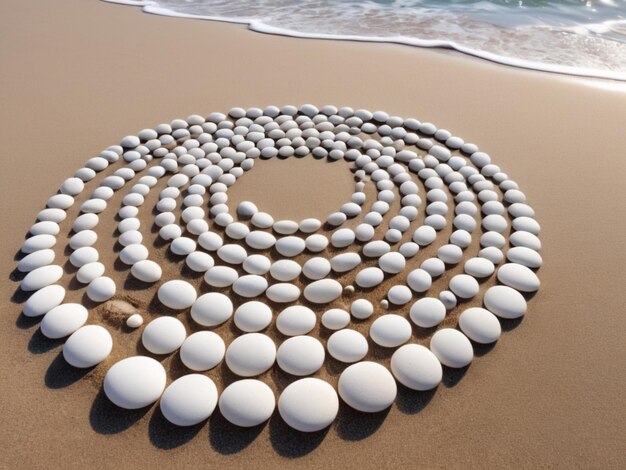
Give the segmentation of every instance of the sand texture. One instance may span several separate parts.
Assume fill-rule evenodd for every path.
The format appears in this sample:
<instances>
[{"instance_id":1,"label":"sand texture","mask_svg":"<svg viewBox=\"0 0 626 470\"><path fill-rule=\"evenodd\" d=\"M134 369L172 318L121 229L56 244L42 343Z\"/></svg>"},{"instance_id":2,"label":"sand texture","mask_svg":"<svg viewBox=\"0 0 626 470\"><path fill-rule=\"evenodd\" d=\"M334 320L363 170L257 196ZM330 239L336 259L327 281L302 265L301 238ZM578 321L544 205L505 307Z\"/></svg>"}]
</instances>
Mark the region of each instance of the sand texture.
<instances>
[{"instance_id":1,"label":"sand texture","mask_svg":"<svg viewBox=\"0 0 626 470\"><path fill-rule=\"evenodd\" d=\"M626 166L623 125L626 121L626 85L516 70L454 54L399 46L285 38L251 32L240 26L142 14L139 9L90 0L4 2L0 6L0 138L3 144L1 181L3 226L0 283L2 294L0 361L3 424L0 436L1 468L275 468L279 466L306 468L559 468L624 468L626 349L623 342L626 325ZM121 300L149 314L157 313L153 290L139 291L118 281L117 304L92 305L91 320L115 331L115 349L104 364L87 373L70 368L60 356L62 342L44 339L35 322L22 316L16 254L35 216L62 181L103 148L138 130L195 113L225 112L233 106L299 105L307 102L378 110L434 123L478 145L517 182L528 197L542 228L541 291L529 301L529 311L523 321L510 324L495 347L482 349L466 373L448 374L435 392L416 394L400 387L397 402L386 412L363 416L342 405L339 418L326 432L303 435L289 429L276 413L266 425L244 431L229 424L217 413L205 424L185 429L169 426L156 407L132 412L115 408L99 389L107 367L136 349L140 332L129 333L120 326ZM353 189L351 174L343 162L329 163L310 159L262 161L229 192L231 210L242 200L251 200L278 218L324 217L348 199ZM114 267L120 247L114 244L115 219L102 217L97 245L104 265ZM168 259L166 246L147 244L170 274L180 271L182 261ZM186 372L175 354L164 362L172 379ZM209 374L221 387L235 378L222 366ZM266 378L278 392L287 383L284 374L269 371ZM153 206L159 191L153 191L144 206L145 236L151 236L146 208ZM319 375L335 384L337 372L328 366ZM374 350L371 356L388 365L389 352ZM69 298L81 302L83 292L70 285ZM227 339L237 333L226 324L219 331ZM65 259L64 242L57 245L57 259ZM122 192L110 200L109 207L119 206ZM70 221L79 213L77 204L67 212ZM127 272L111 270L122 281Z\"/></svg>"}]
</instances>

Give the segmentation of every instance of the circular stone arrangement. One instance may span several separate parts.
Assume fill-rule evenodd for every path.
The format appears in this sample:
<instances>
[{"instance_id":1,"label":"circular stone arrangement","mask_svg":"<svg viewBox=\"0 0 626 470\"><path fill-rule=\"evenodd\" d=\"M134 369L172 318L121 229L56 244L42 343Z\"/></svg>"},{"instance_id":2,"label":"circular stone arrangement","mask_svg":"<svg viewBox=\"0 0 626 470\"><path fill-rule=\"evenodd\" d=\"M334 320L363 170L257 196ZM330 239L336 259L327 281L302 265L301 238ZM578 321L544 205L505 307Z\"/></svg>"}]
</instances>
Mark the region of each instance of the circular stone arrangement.
<instances>
[{"instance_id":1,"label":"circular stone arrangement","mask_svg":"<svg viewBox=\"0 0 626 470\"><path fill-rule=\"evenodd\" d=\"M334 422L341 401L364 413L380 412L393 404L399 383L418 392L437 388L447 368L465 368L473 361L475 345L495 343L502 336L502 323L525 316L529 296L541 287L536 271L542 266L540 226L518 185L475 145L431 124L368 110L307 105L299 107L233 108L226 114L194 115L140 131L101 151L61 184L29 231L17 269L24 274L20 288L30 295L23 307L24 316L41 318L41 334L52 339L66 338L62 356L74 368L106 367L103 391L116 406L133 410L159 402L164 417L177 426L192 426L209 418L216 408L232 423L246 428L266 422L276 409L288 425L302 432L320 431ZM228 190L261 160L305 157L325 160L349 168L355 180L353 195L322 221L305 214L301 220L279 220L251 200L230 208ZM129 309L116 327L92 314L94 307L123 300L125 285L114 271L124 271L135 289L147 289L153 297L152 304ZM115 269L100 262L97 226L108 210L117 218L118 262ZM129 356L114 363L108 357L121 336L134 334L138 344ZM83 304L70 301L65 288L71 277L84 289ZM162 362L176 353L185 372L170 378ZM273 378L278 370L291 381L279 395ZM162 246L167 259L181 261L166 266L155 253ZM329 360L340 373L336 380L325 369ZM58 243L59 233L70 233L67 246ZM217 380L219 370L228 371L229 381ZM381 348L393 354L376 354ZM59 253L69 253L67 263ZM149 217L154 225L141 224Z\"/></svg>"}]
</instances>

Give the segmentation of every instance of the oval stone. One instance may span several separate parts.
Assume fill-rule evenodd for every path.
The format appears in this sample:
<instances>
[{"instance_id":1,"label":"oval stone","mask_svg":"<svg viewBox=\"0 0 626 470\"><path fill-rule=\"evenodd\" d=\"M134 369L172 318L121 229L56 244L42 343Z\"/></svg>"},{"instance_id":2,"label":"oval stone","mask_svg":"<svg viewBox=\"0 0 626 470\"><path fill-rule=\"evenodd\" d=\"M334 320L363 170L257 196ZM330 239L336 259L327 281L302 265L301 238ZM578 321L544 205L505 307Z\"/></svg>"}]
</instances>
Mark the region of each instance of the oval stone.
<instances>
[{"instance_id":1,"label":"oval stone","mask_svg":"<svg viewBox=\"0 0 626 470\"><path fill-rule=\"evenodd\" d=\"M292 383L286 387L279 398L278 407L280 415L289 426L301 432L317 432L327 427L334 421L339 409L339 402L337 394L332 386L323 380L315 378L305 378Z\"/></svg>"},{"instance_id":2,"label":"oval stone","mask_svg":"<svg viewBox=\"0 0 626 470\"><path fill-rule=\"evenodd\" d=\"M88 317L88 312L86 308L80 304L72 303L65 303L57 306L48 311L44 317L40 325L41 333L45 336L51 339L58 339L70 335L84 325Z\"/></svg>"},{"instance_id":3,"label":"oval stone","mask_svg":"<svg viewBox=\"0 0 626 470\"><path fill-rule=\"evenodd\" d=\"M62 353L65 360L71 365L78 368L89 368L98 364L108 357L112 349L113 343L110 333L104 328L98 325L88 325L80 328L73 333L64 344Z\"/></svg>"},{"instance_id":4,"label":"oval stone","mask_svg":"<svg viewBox=\"0 0 626 470\"><path fill-rule=\"evenodd\" d=\"M219 400L219 410L226 420L238 426L245 427L249 427L256 426L268 420L274 411L275 407L275 397L270 387L261 381L253 379L245 379L234 382L224 389Z\"/></svg>"},{"instance_id":5,"label":"oval stone","mask_svg":"<svg viewBox=\"0 0 626 470\"><path fill-rule=\"evenodd\" d=\"M196 371L203 371L210 370L221 362L225 353L225 344L221 337L217 334L211 331L199 331L187 337L180 348L180 357L183 364L190 369Z\"/></svg>"},{"instance_id":6,"label":"oval stone","mask_svg":"<svg viewBox=\"0 0 626 470\"><path fill-rule=\"evenodd\" d=\"M23 309L23 314L28 317L37 317L45 314L52 309L60 305L65 296L65 288L59 285L50 285L39 290L32 295L25 303Z\"/></svg>"},{"instance_id":7,"label":"oval stone","mask_svg":"<svg viewBox=\"0 0 626 470\"><path fill-rule=\"evenodd\" d=\"M522 294L513 288L505 286L493 286L487 290L484 296L483 301L487 309L499 317L506 319L514 319L522 317L526 313L527 307L526 301Z\"/></svg>"},{"instance_id":8,"label":"oval stone","mask_svg":"<svg viewBox=\"0 0 626 470\"><path fill-rule=\"evenodd\" d=\"M177 350L184 343L186 336L186 331L182 322L176 318L167 316L162 316L151 321L144 329L142 335L142 343L145 348L154 354L169 354Z\"/></svg>"},{"instance_id":9,"label":"oval stone","mask_svg":"<svg viewBox=\"0 0 626 470\"><path fill-rule=\"evenodd\" d=\"M283 309L276 319L276 328L283 334L289 336L303 335L306 334L314 328L317 320L315 313L307 307L300 305L296 305Z\"/></svg>"},{"instance_id":10,"label":"oval stone","mask_svg":"<svg viewBox=\"0 0 626 470\"><path fill-rule=\"evenodd\" d=\"M461 330L467 337L476 342L482 344L489 344L499 340L501 333L501 328L500 323L496 317L489 311L483 308L476 307L467 309L459 316L458 324Z\"/></svg>"},{"instance_id":11,"label":"oval stone","mask_svg":"<svg viewBox=\"0 0 626 470\"><path fill-rule=\"evenodd\" d=\"M310 336L294 336L283 342L278 349L276 359L278 364L281 369L290 374L298 376L306 376L314 373L322 367L325 356L325 351L323 346L317 339Z\"/></svg>"},{"instance_id":12,"label":"oval stone","mask_svg":"<svg viewBox=\"0 0 626 470\"><path fill-rule=\"evenodd\" d=\"M257 332L266 328L272 322L272 311L270 307L264 303L257 301L251 301L242 304L235 310L234 317L234 323L239 329L245 332Z\"/></svg>"},{"instance_id":13,"label":"oval stone","mask_svg":"<svg viewBox=\"0 0 626 470\"><path fill-rule=\"evenodd\" d=\"M350 366L344 370L339 379L338 384L338 392L342 399L350 406L359 411L373 413L381 411L389 407L395 399L397 392L397 388L396 383L391 373L382 365L374 362L365 361Z\"/></svg>"},{"instance_id":14,"label":"oval stone","mask_svg":"<svg viewBox=\"0 0 626 470\"><path fill-rule=\"evenodd\" d=\"M410 323L402 316L394 314L386 314L377 318L372 324L370 328L370 336L374 342L381 346L389 348L396 347L406 342L411 338L412 330Z\"/></svg>"},{"instance_id":15,"label":"oval stone","mask_svg":"<svg viewBox=\"0 0 626 470\"><path fill-rule=\"evenodd\" d=\"M430 349L443 365L453 368L461 368L470 364L473 358L473 348L468 338L462 333L457 330L449 328L445 328L437 331L431 338L430 343Z\"/></svg>"},{"instance_id":16,"label":"oval stone","mask_svg":"<svg viewBox=\"0 0 626 470\"><path fill-rule=\"evenodd\" d=\"M233 305L231 300L226 295L215 292L210 292L201 296L195 301L191 307L191 318L197 323L204 326L216 326L222 324L232 316L233 310Z\"/></svg>"},{"instance_id":17,"label":"oval stone","mask_svg":"<svg viewBox=\"0 0 626 470\"><path fill-rule=\"evenodd\" d=\"M248 333L238 337L228 346L225 356L226 364L231 371L239 376L248 377L259 375L272 367L276 357L276 348L274 342L267 336L260 333Z\"/></svg>"},{"instance_id":18,"label":"oval stone","mask_svg":"<svg viewBox=\"0 0 626 470\"><path fill-rule=\"evenodd\" d=\"M309 284L304 290L304 297L309 301L313 303L320 304L329 303L341 296L343 289L342 285L337 281L333 279L322 279Z\"/></svg>"},{"instance_id":19,"label":"oval stone","mask_svg":"<svg viewBox=\"0 0 626 470\"><path fill-rule=\"evenodd\" d=\"M439 324L445 318L446 312L446 307L439 299L431 297L425 297L416 301L412 306L410 310L410 319L418 326L425 328L431 328Z\"/></svg>"},{"instance_id":20,"label":"oval stone","mask_svg":"<svg viewBox=\"0 0 626 470\"><path fill-rule=\"evenodd\" d=\"M332 334L327 341L327 348L330 355L334 358L342 362L351 363L359 361L368 353L368 343L366 338L360 333L351 329L342 329Z\"/></svg>"},{"instance_id":21,"label":"oval stone","mask_svg":"<svg viewBox=\"0 0 626 470\"><path fill-rule=\"evenodd\" d=\"M427 348L421 345L415 344L408 344L399 348L393 355L391 359L391 370L396 379L405 386L413 390L423 391L430 390L438 386L442 379L442 368L441 364L435 355Z\"/></svg>"},{"instance_id":22,"label":"oval stone","mask_svg":"<svg viewBox=\"0 0 626 470\"><path fill-rule=\"evenodd\" d=\"M180 310L188 308L196 301L197 295L195 288L192 285L185 281L179 280L172 280L165 283L159 287L157 295L160 302L167 307L176 310Z\"/></svg>"},{"instance_id":23,"label":"oval stone","mask_svg":"<svg viewBox=\"0 0 626 470\"><path fill-rule=\"evenodd\" d=\"M527 267L521 264L513 263L506 263L498 269L497 276L498 280L503 284L522 292L534 292L538 290L540 286L540 282L536 274Z\"/></svg>"},{"instance_id":24,"label":"oval stone","mask_svg":"<svg viewBox=\"0 0 626 470\"><path fill-rule=\"evenodd\" d=\"M33 270L27 274L21 282L20 287L23 291L35 291L55 283L63 276L63 267L56 265L47 265Z\"/></svg>"},{"instance_id":25,"label":"oval stone","mask_svg":"<svg viewBox=\"0 0 626 470\"><path fill-rule=\"evenodd\" d=\"M170 422L178 426L190 426L198 424L208 418L213 412L217 404L218 398L217 388L214 383L209 377L199 374L191 374L180 377L170 384L163 393L160 402L160 408L163 415Z\"/></svg>"},{"instance_id":26,"label":"oval stone","mask_svg":"<svg viewBox=\"0 0 626 470\"><path fill-rule=\"evenodd\" d=\"M138 409L150 405L160 398L166 384L166 373L161 363L151 358L143 356L134 356L122 360L113 365L106 374L103 387L106 395L115 405L127 409Z\"/></svg>"}]
</instances>

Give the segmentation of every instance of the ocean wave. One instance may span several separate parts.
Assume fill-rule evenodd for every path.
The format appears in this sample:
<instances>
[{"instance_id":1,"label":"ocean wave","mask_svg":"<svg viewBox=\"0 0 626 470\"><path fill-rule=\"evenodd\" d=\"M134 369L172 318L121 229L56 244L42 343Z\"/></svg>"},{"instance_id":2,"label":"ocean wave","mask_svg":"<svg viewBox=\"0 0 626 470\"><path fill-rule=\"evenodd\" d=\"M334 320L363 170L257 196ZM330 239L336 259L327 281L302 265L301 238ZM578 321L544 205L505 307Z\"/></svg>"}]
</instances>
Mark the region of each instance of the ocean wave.
<instances>
[{"instance_id":1,"label":"ocean wave","mask_svg":"<svg viewBox=\"0 0 626 470\"><path fill-rule=\"evenodd\" d=\"M383 3L377 2L309 2L279 1L255 3L196 0L182 2L174 0L102 0L107 2L141 7L144 12L158 15L246 24L250 30L262 33L302 38L388 43L394 43L419 47L452 49L462 53L502 64L526 69L580 76L626 81L626 19L603 18L600 22L584 21L581 17L564 19L561 5L537 15L502 15L502 6L484 1L467 4L453 2L455 10L434 9L428 0L397 0ZM602 0L605 7L613 5L613 0ZM297 4L300 10L296 15L293 8ZM423 35L434 38L424 40Z\"/></svg>"}]
</instances>

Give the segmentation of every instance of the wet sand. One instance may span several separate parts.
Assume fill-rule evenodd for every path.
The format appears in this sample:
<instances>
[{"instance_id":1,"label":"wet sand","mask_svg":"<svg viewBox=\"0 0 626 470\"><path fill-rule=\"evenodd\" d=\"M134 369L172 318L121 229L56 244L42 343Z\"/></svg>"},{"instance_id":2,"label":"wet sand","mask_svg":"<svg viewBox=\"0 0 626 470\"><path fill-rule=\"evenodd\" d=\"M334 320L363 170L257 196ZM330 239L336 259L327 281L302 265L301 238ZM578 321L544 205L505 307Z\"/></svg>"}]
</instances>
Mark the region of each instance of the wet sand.
<instances>
[{"instance_id":1,"label":"wet sand","mask_svg":"<svg viewBox=\"0 0 626 470\"><path fill-rule=\"evenodd\" d=\"M450 53L390 45L292 39L253 33L240 26L142 14L139 9L90 1L66 0L55 2L4 2L0 8L1 139L3 143L2 212L5 216L0 284L3 295L0 366L4 424L0 439L2 468L204 467L226 465L237 468L275 466L369 468L392 466L436 468L618 468L624 465L622 438L626 420L626 350L623 346L626 304L626 190L622 124L626 119L626 85L614 82L594 81L512 69ZM435 393L415 394L403 389L390 411L366 417L342 408L341 417L328 431L304 436L289 430L276 413L267 425L249 430L236 429L217 414L206 424L184 430L170 427L154 408L132 412L115 409L97 389L106 367L135 347L139 333L121 334L111 359L90 373L73 371L59 356L62 342L43 339L35 322L21 316L15 256L34 217L63 180L103 148L140 129L194 113L226 112L230 107L308 102L377 109L434 123L478 145L522 187L542 226L542 286L523 321L512 325L493 349L478 357L464 374L448 374ZM232 202L248 198L280 217L323 216L351 195L350 174L318 161L270 161L260 165L233 190ZM98 247L107 267L115 265L114 219L100 225ZM119 297L150 309L150 292L127 290ZM115 330L114 320L99 306L91 317ZM183 370L173 357L167 364L174 377ZM226 382L233 379L221 369L214 374ZM286 199L298 189L308 197ZM285 377L273 377L279 389ZM165 248L156 253L166 262ZM70 294L80 300L81 290Z\"/></svg>"}]
</instances>

